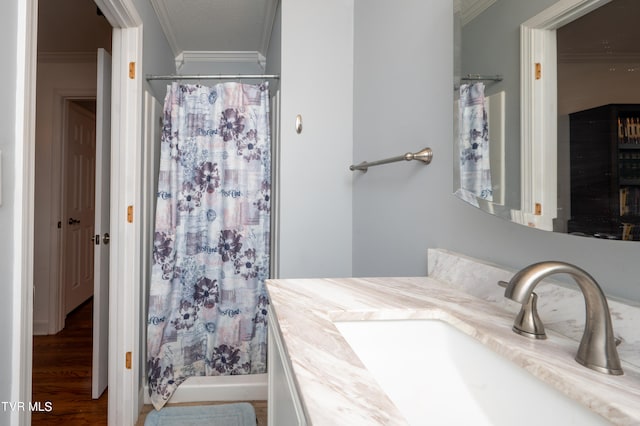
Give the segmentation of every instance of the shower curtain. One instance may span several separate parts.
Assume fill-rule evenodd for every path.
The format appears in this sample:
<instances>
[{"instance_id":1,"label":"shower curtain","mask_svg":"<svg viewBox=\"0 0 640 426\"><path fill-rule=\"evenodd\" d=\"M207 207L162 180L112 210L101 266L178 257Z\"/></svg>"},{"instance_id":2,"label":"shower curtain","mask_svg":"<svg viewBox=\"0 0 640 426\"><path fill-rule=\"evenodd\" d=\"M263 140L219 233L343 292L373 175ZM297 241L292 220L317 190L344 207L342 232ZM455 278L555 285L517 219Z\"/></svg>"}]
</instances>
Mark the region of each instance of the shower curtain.
<instances>
[{"instance_id":1,"label":"shower curtain","mask_svg":"<svg viewBox=\"0 0 640 426\"><path fill-rule=\"evenodd\" d=\"M211 87L173 84L168 87L165 100L157 199L157 204L148 316L147 366L150 398L155 408L160 409L184 380L191 376L254 374L266 372L266 311L268 303L264 282L269 273L270 211L270 182L271 170L268 95L268 84L254 85L235 83L222 83Z\"/></svg>"}]
</instances>

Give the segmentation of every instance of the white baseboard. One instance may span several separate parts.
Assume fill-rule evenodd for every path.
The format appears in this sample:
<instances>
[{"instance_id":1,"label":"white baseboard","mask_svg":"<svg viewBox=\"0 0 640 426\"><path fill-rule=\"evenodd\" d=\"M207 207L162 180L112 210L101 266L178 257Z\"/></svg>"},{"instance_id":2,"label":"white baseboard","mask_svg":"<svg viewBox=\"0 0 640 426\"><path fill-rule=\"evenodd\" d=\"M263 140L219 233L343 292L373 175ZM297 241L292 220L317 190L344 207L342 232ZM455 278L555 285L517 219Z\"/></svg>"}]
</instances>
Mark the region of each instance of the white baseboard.
<instances>
[{"instance_id":1,"label":"white baseboard","mask_svg":"<svg viewBox=\"0 0 640 426\"><path fill-rule=\"evenodd\" d=\"M33 335L48 335L49 333L49 322L44 320L35 320L33 324Z\"/></svg>"}]
</instances>

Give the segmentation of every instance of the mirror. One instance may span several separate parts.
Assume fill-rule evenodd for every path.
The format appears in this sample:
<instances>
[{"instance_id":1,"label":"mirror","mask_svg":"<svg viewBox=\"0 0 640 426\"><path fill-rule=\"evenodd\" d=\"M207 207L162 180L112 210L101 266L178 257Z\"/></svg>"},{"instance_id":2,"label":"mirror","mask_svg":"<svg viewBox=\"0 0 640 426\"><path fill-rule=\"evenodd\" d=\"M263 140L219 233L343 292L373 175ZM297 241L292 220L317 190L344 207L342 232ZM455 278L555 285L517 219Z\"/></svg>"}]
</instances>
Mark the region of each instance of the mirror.
<instances>
[{"instance_id":1,"label":"mirror","mask_svg":"<svg viewBox=\"0 0 640 426\"><path fill-rule=\"evenodd\" d=\"M527 226L546 230L600 238L640 240L640 80L640 29L634 20L640 15L640 2L632 0L461 0L454 3L455 54L454 83L454 191L457 196L477 208Z\"/></svg>"}]
</instances>

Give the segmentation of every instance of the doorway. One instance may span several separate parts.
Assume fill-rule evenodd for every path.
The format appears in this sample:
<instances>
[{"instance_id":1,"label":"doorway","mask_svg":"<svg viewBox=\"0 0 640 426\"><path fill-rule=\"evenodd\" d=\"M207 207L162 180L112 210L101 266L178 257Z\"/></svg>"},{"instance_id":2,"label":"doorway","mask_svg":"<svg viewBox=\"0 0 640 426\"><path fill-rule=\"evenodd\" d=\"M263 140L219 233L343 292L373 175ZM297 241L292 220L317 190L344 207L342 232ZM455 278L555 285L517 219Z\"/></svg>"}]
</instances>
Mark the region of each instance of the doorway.
<instances>
[{"instance_id":1,"label":"doorway","mask_svg":"<svg viewBox=\"0 0 640 426\"><path fill-rule=\"evenodd\" d=\"M92 310L93 278L93 249L91 238L94 232L93 219L94 180L96 163L95 140L97 53L99 47L111 52L111 37L113 29L92 0L56 0L38 3L38 19L36 105L34 223L34 276L33 334L37 336L60 334L68 314L70 319L81 308ZM81 351L88 351L88 364L82 367L91 370L92 345L83 345ZM70 206L82 199L83 208L71 214ZM72 393L50 395L52 400L59 397L78 398ZM33 348L34 365L38 364L38 351ZM84 385L79 384L78 394L87 393ZM65 381L65 369L61 365L60 380ZM34 390L39 376L33 374ZM71 150L75 147L85 146L78 152ZM73 343L63 339L65 346ZM90 390L86 396L91 399Z\"/></svg>"},{"instance_id":2,"label":"doorway","mask_svg":"<svg viewBox=\"0 0 640 426\"><path fill-rule=\"evenodd\" d=\"M60 265L61 233L68 218L62 218L63 170L59 165L63 162L63 138L66 102L70 100L84 101L96 98L96 53L99 46L111 51L111 27L104 17L100 16L93 0L83 0L84 5L72 0L57 0L38 3L38 64L36 100L36 124L34 246L34 334L53 334L63 329L65 312L64 305L57 295L62 273Z\"/></svg>"},{"instance_id":3,"label":"doorway","mask_svg":"<svg viewBox=\"0 0 640 426\"><path fill-rule=\"evenodd\" d=\"M635 0L613 0L557 29L558 123L558 216L564 220L556 220L556 231L623 240L638 240L638 197L640 193L638 183L638 139L635 135L640 107L639 68L640 49L636 42L640 35L636 21L640 13L640 4ZM617 141L605 136L608 132L608 116L597 114L607 112L620 118L619 137Z\"/></svg>"},{"instance_id":4,"label":"doorway","mask_svg":"<svg viewBox=\"0 0 640 426\"><path fill-rule=\"evenodd\" d=\"M95 102L67 100L64 107L63 155L62 186L62 221L62 249L60 259L62 281L61 286L63 314L67 315L93 296L94 268L92 238L94 234L95 201L96 127Z\"/></svg>"}]
</instances>

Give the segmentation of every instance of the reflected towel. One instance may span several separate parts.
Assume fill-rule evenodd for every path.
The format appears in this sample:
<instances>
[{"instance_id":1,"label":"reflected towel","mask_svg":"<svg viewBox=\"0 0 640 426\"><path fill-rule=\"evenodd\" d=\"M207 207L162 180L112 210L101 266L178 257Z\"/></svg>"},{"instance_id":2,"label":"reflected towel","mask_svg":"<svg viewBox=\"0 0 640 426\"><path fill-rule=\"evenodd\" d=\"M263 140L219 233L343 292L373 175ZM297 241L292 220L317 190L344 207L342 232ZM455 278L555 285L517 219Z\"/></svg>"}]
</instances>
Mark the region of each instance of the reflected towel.
<instances>
[{"instance_id":1,"label":"reflected towel","mask_svg":"<svg viewBox=\"0 0 640 426\"><path fill-rule=\"evenodd\" d=\"M472 84L465 84L460 86L459 116L460 187L478 197L489 201L493 201L490 167L489 147L488 106L484 93L484 83L476 83Z\"/></svg>"}]
</instances>

